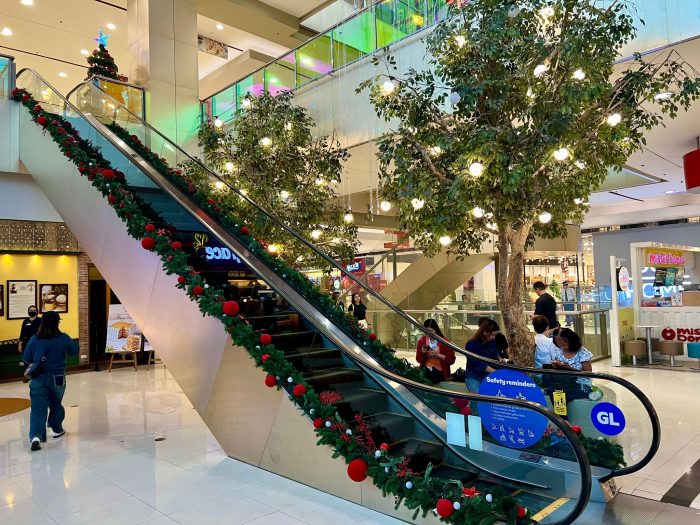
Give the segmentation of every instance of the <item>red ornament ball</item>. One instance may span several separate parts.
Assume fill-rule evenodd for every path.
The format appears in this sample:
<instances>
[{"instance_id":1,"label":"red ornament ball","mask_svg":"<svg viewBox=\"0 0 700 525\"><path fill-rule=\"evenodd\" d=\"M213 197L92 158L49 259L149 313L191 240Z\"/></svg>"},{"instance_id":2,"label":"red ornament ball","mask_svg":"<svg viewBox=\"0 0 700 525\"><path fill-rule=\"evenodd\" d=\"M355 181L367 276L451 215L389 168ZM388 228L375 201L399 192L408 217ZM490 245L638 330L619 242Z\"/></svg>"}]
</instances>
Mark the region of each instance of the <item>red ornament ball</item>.
<instances>
[{"instance_id":1,"label":"red ornament ball","mask_svg":"<svg viewBox=\"0 0 700 525\"><path fill-rule=\"evenodd\" d=\"M527 508L520 506L519 506L517 510L517 518L521 519L526 517L525 516L527 515Z\"/></svg>"},{"instance_id":2,"label":"red ornament ball","mask_svg":"<svg viewBox=\"0 0 700 525\"><path fill-rule=\"evenodd\" d=\"M380 445L380 449L383 451L388 451L389 449L389 445L386 443L381 443Z\"/></svg>"},{"instance_id":3,"label":"red ornament ball","mask_svg":"<svg viewBox=\"0 0 700 525\"><path fill-rule=\"evenodd\" d=\"M269 360L270 359L270 355L268 354L264 354L261 356L261 360L263 363Z\"/></svg>"},{"instance_id":4,"label":"red ornament ball","mask_svg":"<svg viewBox=\"0 0 700 525\"><path fill-rule=\"evenodd\" d=\"M244 235L249 235L250 233L250 231L248 227L246 226L244 226L240 228L240 233Z\"/></svg>"},{"instance_id":5,"label":"red ornament ball","mask_svg":"<svg viewBox=\"0 0 700 525\"><path fill-rule=\"evenodd\" d=\"M294 395L299 397L304 395L307 391L306 387L305 386L301 384L297 384L293 389L293 393Z\"/></svg>"},{"instance_id":6,"label":"red ornament ball","mask_svg":"<svg viewBox=\"0 0 700 525\"><path fill-rule=\"evenodd\" d=\"M443 518L448 518L452 515L454 511L454 507L452 502L449 499L443 498L437 501L436 510L439 516Z\"/></svg>"},{"instance_id":7,"label":"red ornament ball","mask_svg":"<svg viewBox=\"0 0 700 525\"><path fill-rule=\"evenodd\" d=\"M149 233L153 232L157 229L156 228L152 223L151 225L150 223L145 226L145 231Z\"/></svg>"},{"instance_id":8,"label":"red ornament ball","mask_svg":"<svg viewBox=\"0 0 700 525\"><path fill-rule=\"evenodd\" d=\"M195 296L199 296L203 295L204 291L204 288L200 286L194 286L192 290L192 294Z\"/></svg>"},{"instance_id":9,"label":"red ornament ball","mask_svg":"<svg viewBox=\"0 0 700 525\"><path fill-rule=\"evenodd\" d=\"M47 121L46 117L42 115L43 116L39 116L36 120L37 124L41 125L42 126L46 126L47 122Z\"/></svg>"},{"instance_id":10,"label":"red ornament ball","mask_svg":"<svg viewBox=\"0 0 700 525\"><path fill-rule=\"evenodd\" d=\"M182 248L182 243L179 241L173 241L171 244L172 249L177 250L181 250Z\"/></svg>"},{"instance_id":11,"label":"red ornament ball","mask_svg":"<svg viewBox=\"0 0 700 525\"><path fill-rule=\"evenodd\" d=\"M116 201L116 197L115 195L110 193L108 196L108 201L110 204L114 204Z\"/></svg>"},{"instance_id":12,"label":"red ornament ball","mask_svg":"<svg viewBox=\"0 0 700 525\"><path fill-rule=\"evenodd\" d=\"M107 179L111 179L115 177L115 171L110 169L104 169L102 172L102 174L103 178Z\"/></svg>"},{"instance_id":13,"label":"red ornament ball","mask_svg":"<svg viewBox=\"0 0 700 525\"><path fill-rule=\"evenodd\" d=\"M228 301L223 303L223 313L228 316L232 317L237 315L240 309L238 303L235 301Z\"/></svg>"},{"instance_id":14,"label":"red ornament ball","mask_svg":"<svg viewBox=\"0 0 700 525\"><path fill-rule=\"evenodd\" d=\"M465 416L468 416L472 414L472 411L470 407L468 406L466 406L460 409L460 413Z\"/></svg>"},{"instance_id":15,"label":"red ornament ball","mask_svg":"<svg viewBox=\"0 0 700 525\"><path fill-rule=\"evenodd\" d=\"M377 335L373 332L369 334L369 340L371 341L375 341L377 339Z\"/></svg>"},{"instance_id":16,"label":"red ornament ball","mask_svg":"<svg viewBox=\"0 0 700 525\"><path fill-rule=\"evenodd\" d=\"M575 425L571 427L574 433L579 434L581 434L582 430L580 426L579 425Z\"/></svg>"},{"instance_id":17,"label":"red ornament ball","mask_svg":"<svg viewBox=\"0 0 700 525\"><path fill-rule=\"evenodd\" d=\"M324 426L324 422L323 421L321 418L316 418L313 422L313 424L314 428L319 429L323 427Z\"/></svg>"},{"instance_id":18,"label":"red ornament ball","mask_svg":"<svg viewBox=\"0 0 700 525\"><path fill-rule=\"evenodd\" d=\"M37 113L41 111L43 109L41 105L37 104L32 108L32 111Z\"/></svg>"},{"instance_id":19,"label":"red ornament ball","mask_svg":"<svg viewBox=\"0 0 700 525\"><path fill-rule=\"evenodd\" d=\"M272 340L272 338L270 334L262 334L259 340L261 345L267 345L271 344Z\"/></svg>"},{"instance_id":20,"label":"red ornament ball","mask_svg":"<svg viewBox=\"0 0 700 525\"><path fill-rule=\"evenodd\" d=\"M141 241L141 243L142 247L146 250L152 250L155 246L156 243L154 238L150 237L144 237Z\"/></svg>"},{"instance_id":21,"label":"red ornament ball","mask_svg":"<svg viewBox=\"0 0 700 525\"><path fill-rule=\"evenodd\" d=\"M350 479L358 483L363 481L367 478L368 474L368 465L363 459L358 458L351 461L348 466L347 471L348 475Z\"/></svg>"},{"instance_id":22,"label":"red ornament ball","mask_svg":"<svg viewBox=\"0 0 700 525\"><path fill-rule=\"evenodd\" d=\"M277 385L277 381L275 376L273 375L267 375L265 379L265 385L271 388Z\"/></svg>"},{"instance_id":23,"label":"red ornament ball","mask_svg":"<svg viewBox=\"0 0 700 525\"><path fill-rule=\"evenodd\" d=\"M186 278L183 276L178 276L178 280L177 278L179 284L184 285L186 281Z\"/></svg>"},{"instance_id":24,"label":"red ornament ball","mask_svg":"<svg viewBox=\"0 0 700 525\"><path fill-rule=\"evenodd\" d=\"M469 401L465 399L457 398L453 398L452 401L453 405L461 410L463 408L468 406L469 405Z\"/></svg>"}]
</instances>

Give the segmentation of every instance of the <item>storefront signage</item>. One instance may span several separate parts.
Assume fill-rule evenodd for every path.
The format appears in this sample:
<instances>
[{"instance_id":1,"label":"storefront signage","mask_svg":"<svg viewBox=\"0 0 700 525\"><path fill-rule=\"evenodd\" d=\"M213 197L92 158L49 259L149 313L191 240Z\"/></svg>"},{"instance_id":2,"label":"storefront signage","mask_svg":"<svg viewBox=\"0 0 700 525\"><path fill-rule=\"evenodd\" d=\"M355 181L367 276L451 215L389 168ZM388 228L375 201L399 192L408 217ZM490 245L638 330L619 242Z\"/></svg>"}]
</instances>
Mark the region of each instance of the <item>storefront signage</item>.
<instances>
[{"instance_id":1,"label":"storefront signage","mask_svg":"<svg viewBox=\"0 0 700 525\"><path fill-rule=\"evenodd\" d=\"M628 269L623 266L618 269L618 291L622 291L625 292L629 289L630 277Z\"/></svg>"},{"instance_id":2,"label":"storefront signage","mask_svg":"<svg viewBox=\"0 0 700 525\"><path fill-rule=\"evenodd\" d=\"M681 342L700 342L700 328L677 328L665 327L661 333L661 337L665 340L670 341L675 340Z\"/></svg>"},{"instance_id":3,"label":"storefront signage","mask_svg":"<svg viewBox=\"0 0 700 525\"><path fill-rule=\"evenodd\" d=\"M541 439L547 427L548 421L545 416L529 409L496 403L478 402L478 409L484 426L492 437L501 444L513 448L525 448L533 445ZM483 380L479 390L479 394L514 399L531 401L546 407L546 402L543 392L531 378L517 371L502 369L492 373Z\"/></svg>"},{"instance_id":4,"label":"storefront signage","mask_svg":"<svg viewBox=\"0 0 700 525\"><path fill-rule=\"evenodd\" d=\"M366 272L365 258L356 258L353 262L346 265L346 271L354 274L358 274L362 275Z\"/></svg>"},{"instance_id":5,"label":"storefront signage","mask_svg":"<svg viewBox=\"0 0 700 525\"><path fill-rule=\"evenodd\" d=\"M683 251L652 248L647 248L645 251L645 260L646 266L657 267L655 268L672 267L685 267L685 257Z\"/></svg>"},{"instance_id":6,"label":"storefront signage","mask_svg":"<svg viewBox=\"0 0 700 525\"><path fill-rule=\"evenodd\" d=\"M603 402L596 405L591 412L591 420L596 429L604 435L613 436L620 434L624 429L626 425L626 421L623 412L613 403Z\"/></svg>"},{"instance_id":7,"label":"storefront signage","mask_svg":"<svg viewBox=\"0 0 700 525\"><path fill-rule=\"evenodd\" d=\"M232 250L225 247L215 247L207 246L205 248L206 260L209 261L213 260L230 261L241 263L240 258L230 251Z\"/></svg>"}]
</instances>

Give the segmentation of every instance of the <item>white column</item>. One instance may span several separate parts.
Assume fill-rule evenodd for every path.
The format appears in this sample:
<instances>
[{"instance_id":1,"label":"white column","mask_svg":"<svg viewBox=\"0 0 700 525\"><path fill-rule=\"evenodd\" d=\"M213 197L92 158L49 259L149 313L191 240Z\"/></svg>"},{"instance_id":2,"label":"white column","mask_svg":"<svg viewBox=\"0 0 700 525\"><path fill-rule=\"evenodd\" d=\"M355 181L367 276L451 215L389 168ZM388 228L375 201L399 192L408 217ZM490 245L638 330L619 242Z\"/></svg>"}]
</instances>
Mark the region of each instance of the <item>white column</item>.
<instances>
[{"instance_id":1,"label":"white column","mask_svg":"<svg viewBox=\"0 0 700 525\"><path fill-rule=\"evenodd\" d=\"M148 122L182 147L194 141L199 121L198 76L197 11L197 0L128 0L128 38L131 58L129 80L146 87L146 114Z\"/></svg>"}]
</instances>

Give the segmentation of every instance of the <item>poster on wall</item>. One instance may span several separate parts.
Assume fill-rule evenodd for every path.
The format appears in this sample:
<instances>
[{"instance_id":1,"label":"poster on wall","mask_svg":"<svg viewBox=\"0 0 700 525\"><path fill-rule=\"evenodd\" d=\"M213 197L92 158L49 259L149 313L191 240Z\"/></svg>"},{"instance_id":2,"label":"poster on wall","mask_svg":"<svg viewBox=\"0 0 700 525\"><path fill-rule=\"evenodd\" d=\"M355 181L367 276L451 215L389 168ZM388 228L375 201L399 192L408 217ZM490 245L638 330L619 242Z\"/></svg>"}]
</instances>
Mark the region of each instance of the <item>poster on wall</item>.
<instances>
[{"instance_id":1,"label":"poster on wall","mask_svg":"<svg viewBox=\"0 0 700 525\"><path fill-rule=\"evenodd\" d=\"M37 299L37 280L7 280L7 320L22 319L27 318L27 311L30 306L36 305Z\"/></svg>"},{"instance_id":2,"label":"poster on wall","mask_svg":"<svg viewBox=\"0 0 700 525\"><path fill-rule=\"evenodd\" d=\"M40 299L39 310L42 314L49 311L54 311L60 313L64 313L68 312L68 284L40 284L41 297Z\"/></svg>"},{"instance_id":3,"label":"poster on wall","mask_svg":"<svg viewBox=\"0 0 700 525\"><path fill-rule=\"evenodd\" d=\"M122 304L111 304L109 308L105 353L136 352L141 350L141 341L142 335L141 331L126 310Z\"/></svg>"}]
</instances>

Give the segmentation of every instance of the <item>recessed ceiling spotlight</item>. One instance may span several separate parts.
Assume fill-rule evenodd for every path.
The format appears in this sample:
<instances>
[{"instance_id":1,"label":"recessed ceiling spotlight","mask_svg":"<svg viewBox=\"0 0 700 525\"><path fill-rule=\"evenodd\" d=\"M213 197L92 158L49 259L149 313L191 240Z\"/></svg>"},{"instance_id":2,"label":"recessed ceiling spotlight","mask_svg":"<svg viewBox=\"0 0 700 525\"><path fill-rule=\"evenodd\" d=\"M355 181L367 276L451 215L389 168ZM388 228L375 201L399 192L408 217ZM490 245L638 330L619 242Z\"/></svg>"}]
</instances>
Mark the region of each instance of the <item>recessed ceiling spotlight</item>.
<instances>
[{"instance_id":1,"label":"recessed ceiling spotlight","mask_svg":"<svg viewBox=\"0 0 700 525\"><path fill-rule=\"evenodd\" d=\"M59 72L58 75L63 78L66 78L68 75L64 72Z\"/></svg>"},{"instance_id":2,"label":"recessed ceiling spotlight","mask_svg":"<svg viewBox=\"0 0 700 525\"><path fill-rule=\"evenodd\" d=\"M30 6L34 5L34 1L32 0L20 0L21 5Z\"/></svg>"},{"instance_id":3,"label":"recessed ceiling spotlight","mask_svg":"<svg viewBox=\"0 0 700 525\"><path fill-rule=\"evenodd\" d=\"M0 35L6 36L10 36L13 34L11 29L7 27L2 27L4 28L0 31Z\"/></svg>"},{"instance_id":4,"label":"recessed ceiling spotlight","mask_svg":"<svg viewBox=\"0 0 700 525\"><path fill-rule=\"evenodd\" d=\"M118 27L116 25L110 22L111 23L107 23L106 27L110 30L114 30Z\"/></svg>"},{"instance_id":5,"label":"recessed ceiling spotlight","mask_svg":"<svg viewBox=\"0 0 700 525\"><path fill-rule=\"evenodd\" d=\"M218 30L222 30L224 29L224 25L220 23L217 23L216 25L216 29Z\"/></svg>"},{"instance_id":6,"label":"recessed ceiling spotlight","mask_svg":"<svg viewBox=\"0 0 700 525\"><path fill-rule=\"evenodd\" d=\"M81 55L86 56L90 54L89 50L84 49L83 48L80 52Z\"/></svg>"}]
</instances>

